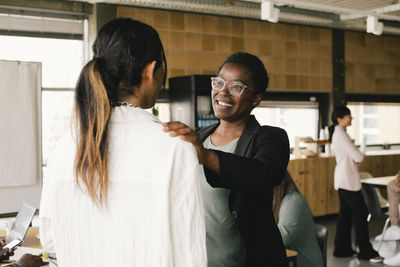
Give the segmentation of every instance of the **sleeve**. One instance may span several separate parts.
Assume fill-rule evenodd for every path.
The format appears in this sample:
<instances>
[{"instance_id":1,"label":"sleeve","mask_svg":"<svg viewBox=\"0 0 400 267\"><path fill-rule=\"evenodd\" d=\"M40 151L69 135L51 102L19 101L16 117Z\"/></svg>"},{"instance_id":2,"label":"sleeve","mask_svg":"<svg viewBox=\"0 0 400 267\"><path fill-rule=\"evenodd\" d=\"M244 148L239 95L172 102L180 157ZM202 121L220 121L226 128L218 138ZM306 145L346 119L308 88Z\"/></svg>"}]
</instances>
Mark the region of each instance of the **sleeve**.
<instances>
[{"instance_id":1,"label":"sleeve","mask_svg":"<svg viewBox=\"0 0 400 267\"><path fill-rule=\"evenodd\" d=\"M175 267L185 267L189 266L198 267L206 267L207 263L205 223L203 204L200 185L200 173L201 169L198 163L197 155L195 149L191 144L186 143L175 152L172 168L172 176L170 190L170 205L171 215L170 219L172 235L172 250Z\"/></svg>"},{"instance_id":2,"label":"sleeve","mask_svg":"<svg viewBox=\"0 0 400 267\"><path fill-rule=\"evenodd\" d=\"M24 262L18 261L19 262L10 263L12 264L3 265L1 266L6 267L28 267Z\"/></svg>"},{"instance_id":3,"label":"sleeve","mask_svg":"<svg viewBox=\"0 0 400 267\"><path fill-rule=\"evenodd\" d=\"M341 130L335 130L335 134L337 131L338 137L338 141L337 139L336 145L341 151L345 151L345 152L354 162L358 163L362 162L362 161L364 157L363 153L360 152L351 140L350 137L344 130L340 129Z\"/></svg>"},{"instance_id":4,"label":"sleeve","mask_svg":"<svg viewBox=\"0 0 400 267\"><path fill-rule=\"evenodd\" d=\"M271 127L270 128L262 129L256 137L253 148L255 153L250 157L244 157L219 151L215 151L218 156L220 164L220 173L219 175L206 168L204 168L208 183L214 187L221 187L229 189L254 189L266 186L275 186L279 184L284 177L289 160L290 151L288 138L286 133L282 128Z\"/></svg>"},{"instance_id":5,"label":"sleeve","mask_svg":"<svg viewBox=\"0 0 400 267\"><path fill-rule=\"evenodd\" d=\"M302 223L305 210L304 204L304 199L300 199L300 197L294 192L286 195L282 202L279 214L279 218L278 227L282 236L283 242L286 247L290 245L294 240L296 240L303 230L303 226Z\"/></svg>"},{"instance_id":6,"label":"sleeve","mask_svg":"<svg viewBox=\"0 0 400 267\"><path fill-rule=\"evenodd\" d=\"M40 205L39 214L39 229L40 241L44 251L51 253L55 253L54 237L53 232L51 221L51 208L50 206L53 202L51 192L52 194L51 184L46 177L43 182L43 185Z\"/></svg>"}]
</instances>

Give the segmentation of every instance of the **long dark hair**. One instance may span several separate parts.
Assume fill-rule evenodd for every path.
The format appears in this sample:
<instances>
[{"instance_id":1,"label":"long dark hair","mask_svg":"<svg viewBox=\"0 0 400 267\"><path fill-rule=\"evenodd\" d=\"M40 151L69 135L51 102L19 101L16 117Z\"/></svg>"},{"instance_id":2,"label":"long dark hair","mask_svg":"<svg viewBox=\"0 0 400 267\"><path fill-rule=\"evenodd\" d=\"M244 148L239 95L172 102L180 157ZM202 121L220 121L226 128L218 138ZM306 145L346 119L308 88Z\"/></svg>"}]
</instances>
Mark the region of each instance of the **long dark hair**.
<instances>
[{"instance_id":1,"label":"long dark hair","mask_svg":"<svg viewBox=\"0 0 400 267\"><path fill-rule=\"evenodd\" d=\"M331 119L333 124L329 127L329 141L332 142L332 138L335 128L336 125L338 125L338 118L342 118L347 115L350 115L351 113L350 109L345 106L338 106L336 107L335 107L331 115Z\"/></svg>"},{"instance_id":2,"label":"long dark hair","mask_svg":"<svg viewBox=\"0 0 400 267\"><path fill-rule=\"evenodd\" d=\"M278 224L279 220L279 214L281 206L281 203L285 195L287 194L288 190L294 190L298 192L300 192L299 191L289 172L287 171L286 170L285 176L281 183L273 189L273 200L272 209L274 216L276 224Z\"/></svg>"},{"instance_id":3,"label":"long dark hair","mask_svg":"<svg viewBox=\"0 0 400 267\"><path fill-rule=\"evenodd\" d=\"M112 107L117 102L134 93L136 88L142 83L142 71L147 64L156 61L156 70L162 66L166 69L166 62L163 47L158 34L151 26L138 21L126 18L120 18L111 21L101 28L92 48L94 53L93 59L84 66L77 83L75 94L75 113L79 131L77 143L77 149L75 161L75 179L78 185L82 182L86 188L89 195L94 202L101 205L107 199L108 187L107 150L107 127Z\"/></svg>"}]
</instances>

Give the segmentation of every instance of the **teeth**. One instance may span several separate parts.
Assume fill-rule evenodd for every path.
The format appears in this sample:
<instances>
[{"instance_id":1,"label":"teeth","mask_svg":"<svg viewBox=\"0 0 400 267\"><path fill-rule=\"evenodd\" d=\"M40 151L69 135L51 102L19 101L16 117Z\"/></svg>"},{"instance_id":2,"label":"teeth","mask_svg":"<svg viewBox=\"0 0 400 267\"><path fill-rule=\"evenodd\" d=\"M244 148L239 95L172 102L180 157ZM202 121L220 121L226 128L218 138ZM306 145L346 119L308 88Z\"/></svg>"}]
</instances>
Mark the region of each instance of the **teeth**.
<instances>
[{"instance_id":1,"label":"teeth","mask_svg":"<svg viewBox=\"0 0 400 267\"><path fill-rule=\"evenodd\" d=\"M217 101L219 105L225 106L229 107L233 105L227 102L221 101Z\"/></svg>"}]
</instances>

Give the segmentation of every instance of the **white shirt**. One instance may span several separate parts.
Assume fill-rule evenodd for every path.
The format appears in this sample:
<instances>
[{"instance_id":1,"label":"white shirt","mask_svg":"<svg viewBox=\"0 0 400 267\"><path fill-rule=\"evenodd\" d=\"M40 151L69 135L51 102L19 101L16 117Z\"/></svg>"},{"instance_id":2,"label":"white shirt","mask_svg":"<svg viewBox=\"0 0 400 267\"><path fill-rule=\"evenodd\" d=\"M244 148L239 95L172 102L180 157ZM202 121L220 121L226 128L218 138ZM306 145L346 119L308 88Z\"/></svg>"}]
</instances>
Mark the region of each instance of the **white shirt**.
<instances>
[{"instance_id":1,"label":"white shirt","mask_svg":"<svg viewBox=\"0 0 400 267\"><path fill-rule=\"evenodd\" d=\"M336 190L340 189L344 189L350 191L357 191L361 190L361 183L358 168L358 164L362 161L364 156L357 148L353 143L351 139L342 126L338 125L335 128L332 138L332 142L331 146L336 158L336 164L334 176L334 186Z\"/></svg>"},{"instance_id":2,"label":"white shirt","mask_svg":"<svg viewBox=\"0 0 400 267\"><path fill-rule=\"evenodd\" d=\"M97 207L85 193L77 187L73 173L73 167L76 149L74 139L68 138L61 143L48 165L48 174L44 182L40 210L40 238L45 251L57 253L59 267L109 267L113 266L156 267L202 267L207 266L205 239L205 223L199 179L200 167L195 149L192 145L177 138L173 138L163 132L159 120L143 109L123 106L113 109L108 128L108 161L109 179L108 204L102 208Z\"/></svg>"}]
</instances>

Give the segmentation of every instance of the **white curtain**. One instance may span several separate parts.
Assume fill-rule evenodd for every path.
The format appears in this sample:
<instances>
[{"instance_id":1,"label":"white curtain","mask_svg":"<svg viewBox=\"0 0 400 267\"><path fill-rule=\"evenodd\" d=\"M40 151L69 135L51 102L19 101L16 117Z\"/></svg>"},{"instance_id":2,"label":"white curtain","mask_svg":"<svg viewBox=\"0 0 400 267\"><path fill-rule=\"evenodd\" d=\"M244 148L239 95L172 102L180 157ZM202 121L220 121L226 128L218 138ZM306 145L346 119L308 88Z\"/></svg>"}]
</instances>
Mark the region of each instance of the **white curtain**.
<instances>
[{"instance_id":1,"label":"white curtain","mask_svg":"<svg viewBox=\"0 0 400 267\"><path fill-rule=\"evenodd\" d=\"M41 179L42 162L41 153L41 63L9 61L0 61L0 187L23 186L34 185L40 183Z\"/></svg>"}]
</instances>

